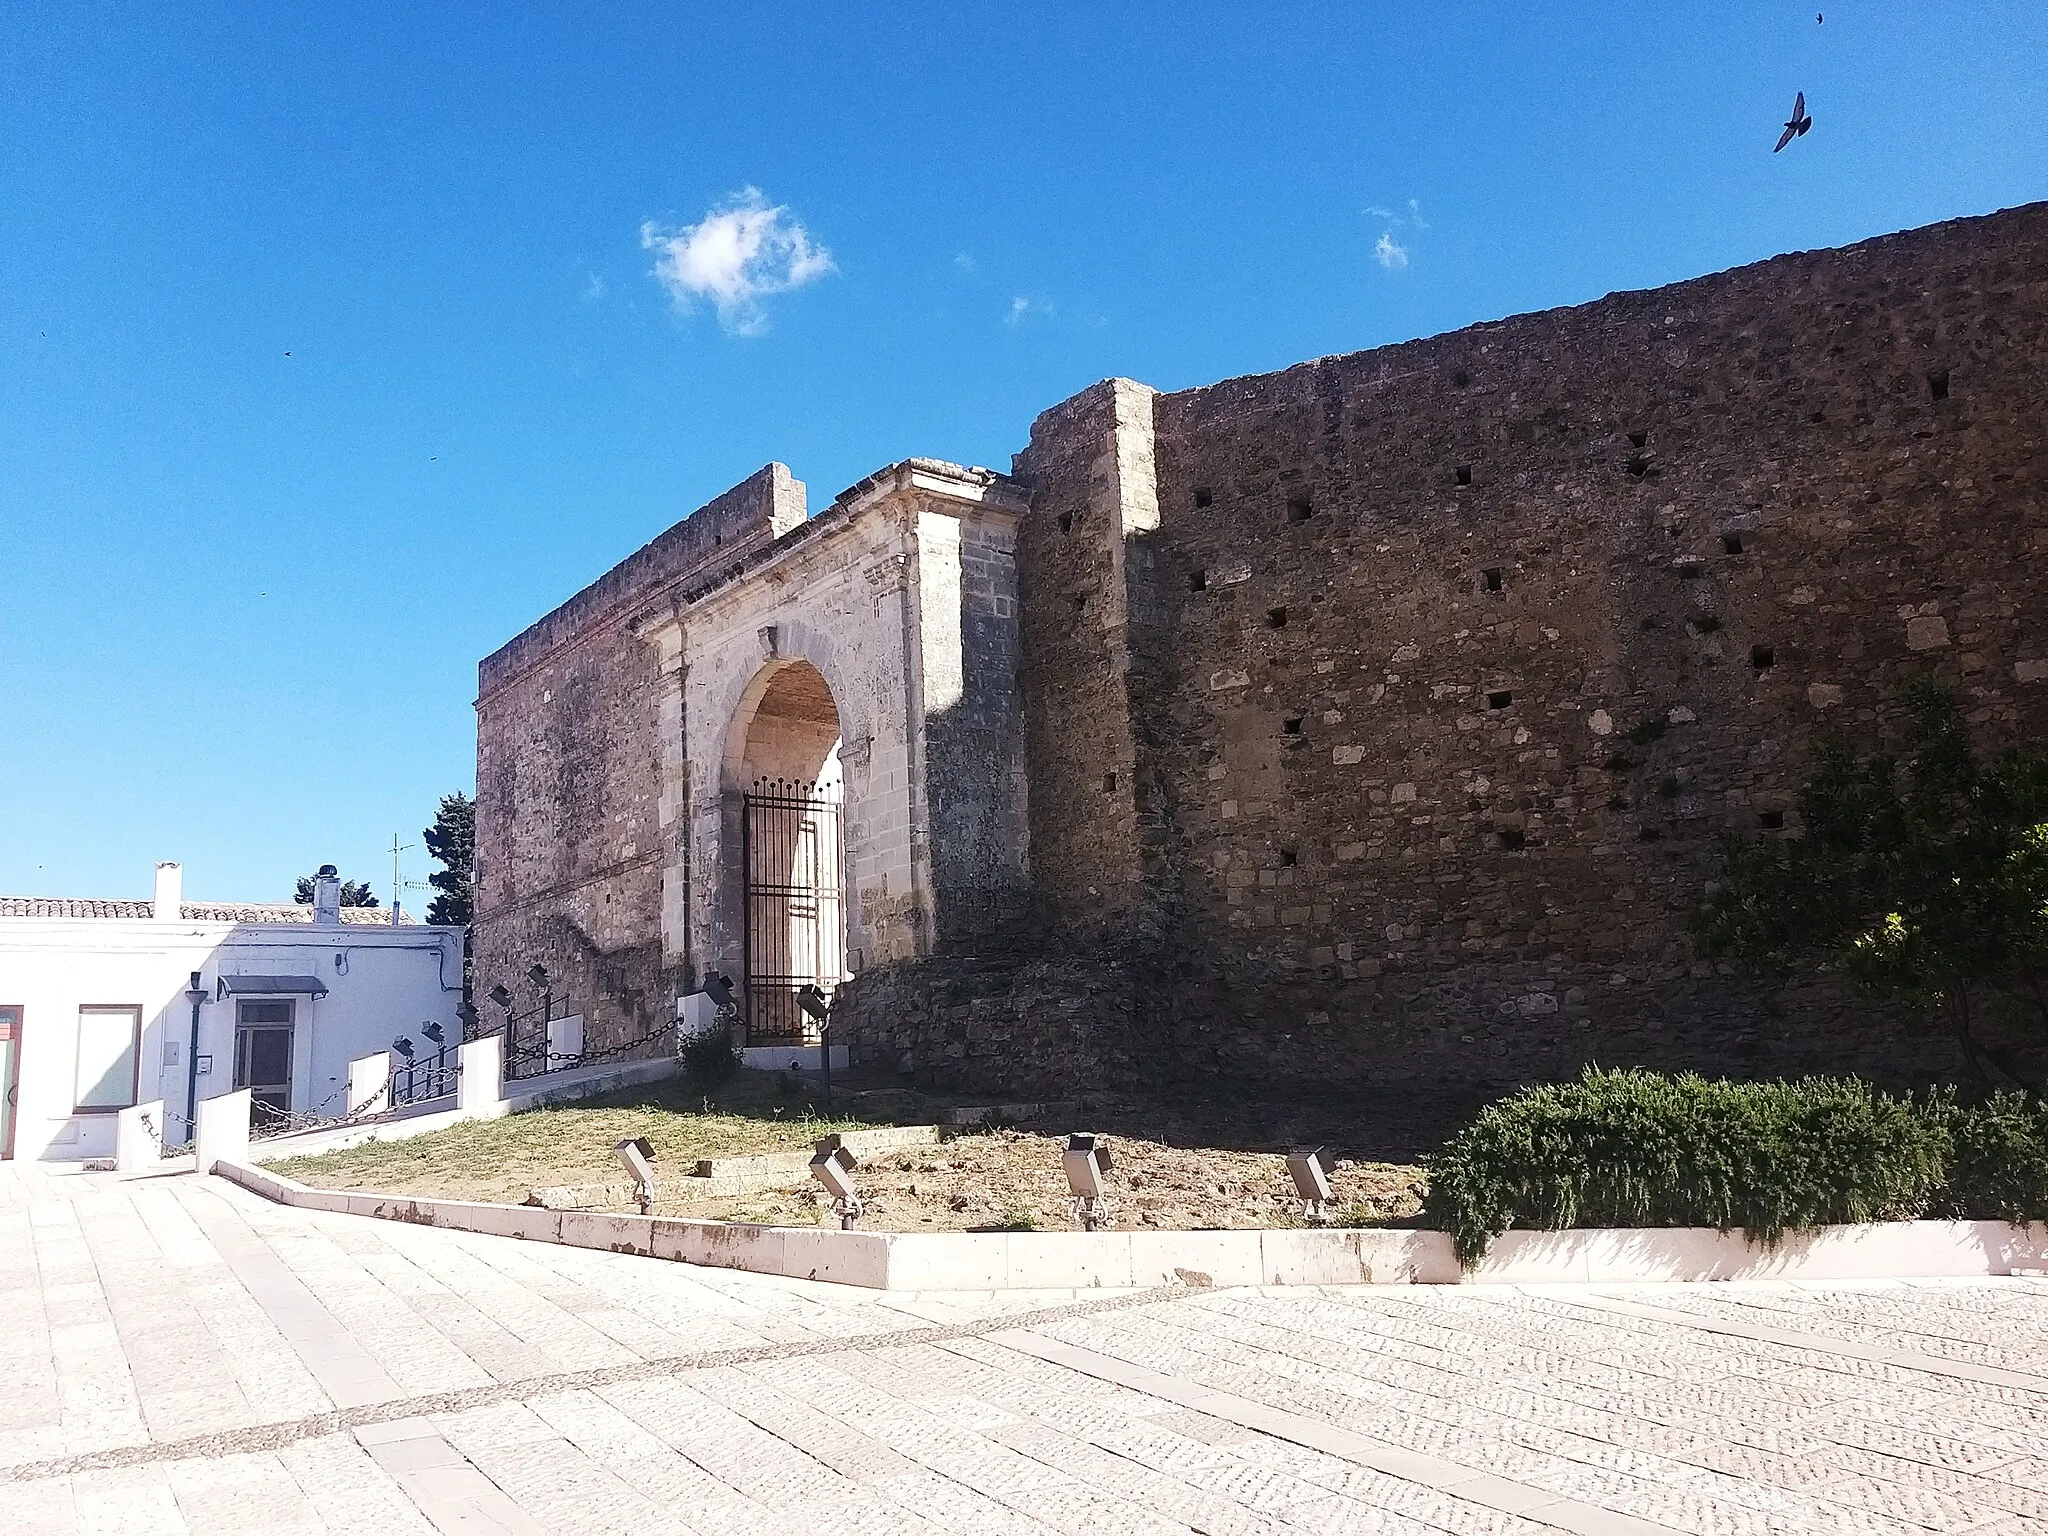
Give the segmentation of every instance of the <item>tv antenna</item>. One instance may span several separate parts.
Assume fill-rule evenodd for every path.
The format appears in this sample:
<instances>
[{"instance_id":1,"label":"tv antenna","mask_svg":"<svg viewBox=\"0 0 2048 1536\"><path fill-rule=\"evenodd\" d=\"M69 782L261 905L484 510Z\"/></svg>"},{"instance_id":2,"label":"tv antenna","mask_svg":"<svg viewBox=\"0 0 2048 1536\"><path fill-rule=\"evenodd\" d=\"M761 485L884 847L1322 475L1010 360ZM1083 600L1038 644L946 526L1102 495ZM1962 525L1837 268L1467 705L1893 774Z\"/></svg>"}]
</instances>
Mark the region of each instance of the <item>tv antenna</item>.
<instances>
[{"instance_id":1,"label":"tv antenna","mask_svg":"<svg viewBox=\"0 0 2048 1536\"><path fill-rule=\"evenodd\" d=\"M427 882L403 880L401 873L400 855L418 845L401 843L400 834L394 833L390 851L393 859L391 887L392 891L390 924L397 927L401 920L401 893L406 890L421 890L429 888Z\"/></svg>"}]
</instances>

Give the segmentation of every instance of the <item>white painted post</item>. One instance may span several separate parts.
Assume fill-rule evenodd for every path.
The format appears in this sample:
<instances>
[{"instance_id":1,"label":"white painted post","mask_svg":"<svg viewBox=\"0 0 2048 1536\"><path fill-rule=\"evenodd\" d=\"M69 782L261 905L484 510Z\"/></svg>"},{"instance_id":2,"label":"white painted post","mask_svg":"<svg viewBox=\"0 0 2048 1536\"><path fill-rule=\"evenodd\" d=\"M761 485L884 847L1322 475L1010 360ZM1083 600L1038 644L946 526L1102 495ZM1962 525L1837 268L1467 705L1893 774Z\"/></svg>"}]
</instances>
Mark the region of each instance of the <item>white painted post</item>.
<instances>
[{"instance_id":1,"label":"white painted post","mask_svg":"<svg viewBox=\"0 0 2048 1536\"><path fill-rule=\"evenodd\" d=\"M246 1088L201 1101L198 1107L195 1140L195 1167L200 1173L210 1173L218 1161L246 1165L249 1160L249 1137L251 1110L251 1092Z\"/></svg>"},{"instance_id":2,"label":"white painted post","mask_svg":"<svg viewBox=\"0 0 2048 1536\"><path fill-rule=\"evenodd\" d=\"M139 1171L156 1165L161 1159L161 1138L164 1121L164 1105L162 1099L120 1110L117 1117L115 1161L117 1172Z\"/></svg>"},{"instance_id":3,"label":"white painted post","mask_svg":"<svg viewBox=\"0 0 2048 1536\"><path fill-rule=\"evenodd\" d=\"M677 1038L679 1051L683 1041L710 1032L717 1024L716 1008L708 995L700 991L683 995L677 1001L677 1015L678 1023Z\"/></svg>"},{"instance_id":4,"label":"white painted post","mask_svg":"<svg viewBox=\"0 0 2048 1536\"><path fill-rule=\"evenodd\" d=\"M579 1013L548 1021L547 1029L547 1045L548 1059L544 1065L546 1071L560 1070L580 1064L584 1049L584 1017Z\"/></svg>"},{"instance_id":5,"label":"white painted post","mask_svg":"<svg viewBox=\"0 0 2048 1536\"><path fill-rule=\"evenodd\" d=\"M489 1110L503 1101L502 1068L502 1035L494 1033L463 1043L459 1048L459 1073L457 1089L457 1109L464 1112Z\"/></svg>"},{"instance_id":6,"label":"white painted post","mask_svg":"<svg viewBox=\"0 0 2048 1536\"><path fill-rule=\"evenodd\" d=\"M348 1069L346 1113L379 1114L390 1108L390 1060L388 1051L350 1061Z\"/></svg>"}]
</instances>

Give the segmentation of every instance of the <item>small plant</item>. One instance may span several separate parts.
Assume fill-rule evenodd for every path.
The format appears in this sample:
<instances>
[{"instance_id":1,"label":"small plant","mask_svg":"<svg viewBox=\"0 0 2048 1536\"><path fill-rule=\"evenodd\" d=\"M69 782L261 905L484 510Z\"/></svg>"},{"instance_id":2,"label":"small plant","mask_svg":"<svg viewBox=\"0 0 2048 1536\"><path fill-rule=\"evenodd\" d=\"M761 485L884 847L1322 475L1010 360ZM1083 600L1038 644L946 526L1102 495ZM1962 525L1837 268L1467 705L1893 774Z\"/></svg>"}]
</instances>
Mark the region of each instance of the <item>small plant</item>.
<instances>
[{"instance_id":1,"label":"small plant","mask_svg":"<svg viewBox=\"0 0 2048 1536\"><path fill-rule=\"evenodd\" d=\"M730 1082L740 1069L741 1059L737 1039L730 1025L721 1019L708 1030L684 1039L679 1048L680 1070L694 1092L703 1095L712 1094Z\"/></svg>"},{"instance_id":2,"label":"small plant","mask_svg":"<svg viewBox=\"0 0 2048 1536\"><path fill-rule=\"evenodd\" d=\"M978 1230L990 1232L1036 1232L1039 1228L1037 1214L1032 1208L1021 1203L1013 1203L1004 1209L992 1222Z\"/></svg>"}]
</instances>

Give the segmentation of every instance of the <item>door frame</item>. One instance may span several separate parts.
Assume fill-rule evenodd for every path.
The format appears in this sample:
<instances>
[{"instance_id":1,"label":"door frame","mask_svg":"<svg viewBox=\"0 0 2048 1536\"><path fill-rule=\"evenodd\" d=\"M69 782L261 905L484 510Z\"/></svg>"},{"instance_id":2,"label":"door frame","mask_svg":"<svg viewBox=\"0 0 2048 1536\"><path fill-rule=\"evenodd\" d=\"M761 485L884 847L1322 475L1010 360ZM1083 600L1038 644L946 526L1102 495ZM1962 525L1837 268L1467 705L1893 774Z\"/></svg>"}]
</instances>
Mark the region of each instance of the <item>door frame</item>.
<instances>
[{"instance_id":1,"label":"door frame","mask_svg":"<svg viewBox=\"0 0 2048 1536\"><path fill-rule=\"evenodd\" d=\"M243 1073L244 1054L243 1039L246 1032L258 1030L284 1031L288 1039L285 1055L286 1077L284 1081L286 1104L275 1112L282 1117L293 1113L292 1100L295 1096L298 1011L296 997L237 997L233 1023L235 1032L230 1067L231 1090L248 1086L252 1091L252 1115L257 1107L252 1084L235 1082ZM252 1003L265 1004L284 1003L289 1015L285 1021L268 1020L244 1022L242 1015L243 1008ZM266 1104L261 1107L267 1110L273 1107Z\"/></svg>"},{"instance_id":2,"label":"door frame","mask_svg":"<svg viewBox=\"0 0 2048 1536\"><path fill-rule=\"evenodd\" d=\"M0 1028L11 1030L9 1037L13 1044L10 1080L0 1082L0 1096L8 1099L7 1134L0 1148L0 1160L12 1160L20 1117L19 1093L22 1059L22 1041L25 1028L25 1006L17 1004L0 1004L0 1014L13 1013L12 1024L0 1024Z\"/></svg>"}]
</instances>

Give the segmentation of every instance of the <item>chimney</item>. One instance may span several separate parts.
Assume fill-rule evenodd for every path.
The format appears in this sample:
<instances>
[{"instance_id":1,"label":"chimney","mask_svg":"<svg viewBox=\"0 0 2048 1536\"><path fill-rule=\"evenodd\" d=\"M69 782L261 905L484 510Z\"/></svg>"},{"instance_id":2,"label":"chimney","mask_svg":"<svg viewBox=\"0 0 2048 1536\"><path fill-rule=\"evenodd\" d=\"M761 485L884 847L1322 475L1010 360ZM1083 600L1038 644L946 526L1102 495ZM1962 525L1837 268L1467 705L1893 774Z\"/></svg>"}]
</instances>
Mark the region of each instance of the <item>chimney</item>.
<instances>
[{"instance_id":1,"label":"chimney","mask_svg":"<svg viewBox=\"0 0 2048 1536\"><path fill-rule=\"evenodd\" d=\"M324 863L317 872L314 883L314 921L316 925L338 925L340 921L340 883L336 866Z\"/></svg>"},{"instance_id":2,"label":"chimney","mask_svg":"<svg viewBox=\"0 0 2048 1536\"><path fill-rule=\"evenodd\" d=\"M162 861L155 865L155 881L152 914L155 920L161 922L175 922L181 919L182 889L182 868L178 862Z\"/></svg>"}]
</instances>

